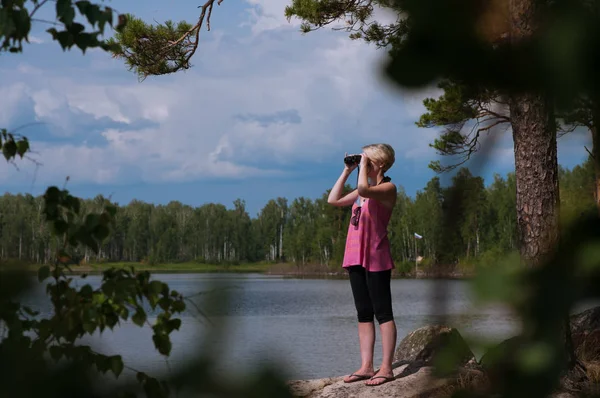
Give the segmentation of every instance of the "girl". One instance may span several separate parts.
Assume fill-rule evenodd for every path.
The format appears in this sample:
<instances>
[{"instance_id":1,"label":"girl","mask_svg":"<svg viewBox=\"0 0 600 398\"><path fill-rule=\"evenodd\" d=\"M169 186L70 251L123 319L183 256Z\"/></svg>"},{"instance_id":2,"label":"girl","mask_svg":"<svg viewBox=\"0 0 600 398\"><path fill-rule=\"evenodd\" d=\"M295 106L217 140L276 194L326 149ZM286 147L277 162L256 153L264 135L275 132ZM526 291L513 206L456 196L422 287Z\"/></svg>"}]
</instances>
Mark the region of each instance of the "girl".
<instances>
[{"instance_id":1,"label":"girl","mask_svg":"<svg viewBox=\"0 0 600 398\"><path fill-rule=\"evenodd\" d=\"M362 365L358 370L344 379L346 383L367 380L365 385L374 386L393 380L392 362L396 341L396 326L393 316L390 287L391 271L394 267L387 232L387 228L397 197L396 187L384 173L395 163L395 153L392 147L386 144L374 144L363 147L360 164L357 189L342 197L343 188L348 177L357 166L347 164L328 196L328 203L335 206L352 206L352 211L342 266L348 271L351 286L358 317L358 331ZM373 369L373 356L375 337L374 317L378 322L382 336L383 356L382 365L376 373Z\"/></svg>"}]
</instances>

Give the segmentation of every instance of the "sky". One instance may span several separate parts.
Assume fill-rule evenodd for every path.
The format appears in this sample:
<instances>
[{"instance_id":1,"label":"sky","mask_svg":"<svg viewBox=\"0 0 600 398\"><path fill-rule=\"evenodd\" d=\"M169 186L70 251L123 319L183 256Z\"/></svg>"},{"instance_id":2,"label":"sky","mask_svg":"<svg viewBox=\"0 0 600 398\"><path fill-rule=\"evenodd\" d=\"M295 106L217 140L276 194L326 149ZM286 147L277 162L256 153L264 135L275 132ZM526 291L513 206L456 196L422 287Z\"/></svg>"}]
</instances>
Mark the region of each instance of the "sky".
<instances>
[{"instance_id":1,"label":"sky","mask_svg":"<svg viewBox=\"0 0 600 398\"><path fill-rule=\"evenodd\" d=\"M73 194L86 198L101 194L124 206L134 198L159 205L175 200L195 207L210 202L232 206L235 199L243 199L252 217L272 198L319 197L334 184L343 168L343 153L359 153L363 145L386 141L396 150L396 162L387 174L412 197L436 174L426 166L440 157L429 146L441 130L418 128L415 123L424 111L422 100L441 94L434 85L408 92L388 82L381 71L386 52L364 42L350 40L347 33L326 28L304 35L299 30L300 21L283 17L288 0L225 0L213 10L210 33L204 29L190 70L169 75L150 77L142 82L123 63L100 50L87 51L85 55L76 48L65 52L51 38L44 23L35 23L23 54L3 54L0 66L0 126L29 137L35 162L26 159L0 166L0 192L42 194L49 185L66 186ZM120 13L131 13L148 22L172 20L195 23L199 15L198 2L167 0L114 0L109 4ZM490 182L495 172L503 175L515 169L511 131L496 131L498 138L491 160L474 172ZM584 145L590 145L589 133L578 131L559 139L559 163L571 169L587 157ZM37 15L40 19L53 19L52 2ZM392 16L378 9L376 18L388 21ZM356 185L355 173L347 182ZM443 174L442 183L451 177Z\"/></svg>"}]
</instances>

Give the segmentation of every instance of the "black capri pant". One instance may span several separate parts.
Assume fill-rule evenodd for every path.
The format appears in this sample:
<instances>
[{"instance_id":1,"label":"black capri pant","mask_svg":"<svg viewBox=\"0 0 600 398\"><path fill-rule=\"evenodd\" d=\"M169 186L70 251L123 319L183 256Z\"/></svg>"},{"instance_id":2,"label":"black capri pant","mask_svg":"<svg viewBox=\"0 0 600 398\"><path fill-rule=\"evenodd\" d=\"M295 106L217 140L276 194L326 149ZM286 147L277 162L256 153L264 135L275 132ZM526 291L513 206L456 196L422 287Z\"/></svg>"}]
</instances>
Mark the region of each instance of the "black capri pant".
<instances>
[{"instance_id":1,"label":"black capri pant","mask_svg":"<svg viewBox=\"0 0 600 398\"><path fill-rule=\"evenodd\" d=\"M374 272L367 271L360 265L347 267L351 286L358 317L358 322L373 322L375 316L379 324L381 324L394 320L393 316L390 284L391 282L391 270Z\"/></svg>"}]
</instances>

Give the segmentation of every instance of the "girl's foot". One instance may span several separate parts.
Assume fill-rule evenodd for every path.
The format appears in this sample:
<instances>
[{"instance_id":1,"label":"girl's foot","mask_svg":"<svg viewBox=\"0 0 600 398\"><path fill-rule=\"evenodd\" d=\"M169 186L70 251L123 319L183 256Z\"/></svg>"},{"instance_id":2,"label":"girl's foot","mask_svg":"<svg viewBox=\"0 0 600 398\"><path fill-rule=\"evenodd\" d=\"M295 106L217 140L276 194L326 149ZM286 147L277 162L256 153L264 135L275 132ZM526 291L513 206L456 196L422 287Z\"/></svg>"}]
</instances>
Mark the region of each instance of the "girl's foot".
<instances>
[{"instance_id":1,"label":"girl's foot","mask_svg":"<svg viewBox=\"0 0 600 398\"><path fill-rule=\"evenodd\" d=\"M352 374L345 377L344 380L345 383L349 383L370 379L376 374L372 368L370 369L368 369L362 368Z\"/></svg>"},{"instance_id":2,"label":"girl's foot","mask_svg":"<svg viewBox=\"0 0 600 398\"><path fill-rule=\"evenodd\" d=\"M391 370L390 371L384 372L378 372L378 374L370 378L365 384L365 385L370 386L377 386L394 380L396 378Z\"/></svg>"}]
</instances>

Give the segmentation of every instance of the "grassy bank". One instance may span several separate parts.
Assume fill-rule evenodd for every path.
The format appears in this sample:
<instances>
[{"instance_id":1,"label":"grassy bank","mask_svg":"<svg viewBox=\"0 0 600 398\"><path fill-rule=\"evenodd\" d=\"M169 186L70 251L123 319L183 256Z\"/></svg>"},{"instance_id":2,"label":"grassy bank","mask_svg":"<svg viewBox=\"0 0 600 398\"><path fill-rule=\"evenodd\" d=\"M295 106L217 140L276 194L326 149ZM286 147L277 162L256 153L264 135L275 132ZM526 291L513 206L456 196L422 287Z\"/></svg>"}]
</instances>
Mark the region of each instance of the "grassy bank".
<instances>
[{"instance_id":1,"label":"grassy bank","mask_svg":"<svg viewBox=\"0 0 600 398\"><path fill-rule=\"evenodd\" d=\"M316 264L311 264L299 265L292 263L280 263L270 265L266 273L273 275L289 276L301 278L347 278L347 272L339 265L332 265L328 266ZM457 267L445 266L434 266L424 267L420 266L417 275L417 279L468 279L473 277L475 273L474 270L464 269L457 269ZM414 267L414 263L409 263L408 267L401 263L397 263L395 268L392 272L392 278L397 279L415 279Z\"/></svg>"},{"instance_id":2,"label":"grassy bank","mask_svg":"<svg viewBox=\"0 0 600 398\"><path fill-rule=\"evenodd\" d=\"M128 262L109 262L105 263L76 265L70 265L69 268L75 273L100 273L108 269L113 267L117 268L134 267L136 271L142 271L146 270L155 273L264 273L268 271L270 264L264 263L255 263L234 265L214 264L204 264L192 262L158 264L152 265L144 263ZM2 264L0 270L5 269L18 268L22 269L24 267L33 272L39 270L40 264Z\"/></svg>"},{"instance_id":3,"label":"grassy bank","mask_svg":"<svg viewBox=\"0 0 600 398\"><path fill-rule=\"evenodd\" d=\"M155 273L260 273L264 274L305 278L344 278L348 275L340 265L332 265L328 266L316 264L299 265L294 263L269 263L265 262L257 263L248 263L235 265L221 264L206 264L191 262L156 264L129 262L108 262L103 263L76 265L69 266L74 273L79 274L83 273L98 274L111 267L122 268L133 266L138 271L146 270ZM440 267L436 272L432 272L438 267L432 267L428 270L424 266L419 271L417 278L456 278L460 279L471 276L468 272ZM406 269L399 263L392 273L392 278L414 278L414 268ZM0 264L0 271L4 269L15 268L23 269L24 267L33 272L37 272L40 266L35 265L12 262L8 264Z\"/></svg>"},{"instance_id":4,"label":"grassy bank","mask_svg":"<svg viewBox=\"0 0 600 398\"><path fill-rule=\"evenodd\" d=\"M261 263L255 263L234 265L216 264L205 264L192 262L174 263L149 265L151 264L123 262L124 263L109 263L93 264L77 266L72 267L73 271L90 272L101 272L112 267L121 268L133 266L137 270L146 270L155 273L168 273L172 272L183 273L216 273L220 272L227 273L263 273L268 270L269 264Z\"/></svg>"}]
</instances>

